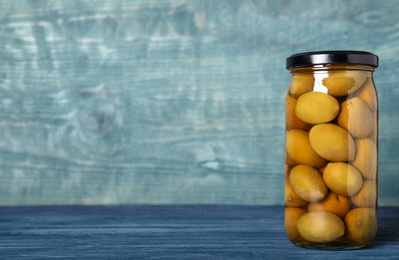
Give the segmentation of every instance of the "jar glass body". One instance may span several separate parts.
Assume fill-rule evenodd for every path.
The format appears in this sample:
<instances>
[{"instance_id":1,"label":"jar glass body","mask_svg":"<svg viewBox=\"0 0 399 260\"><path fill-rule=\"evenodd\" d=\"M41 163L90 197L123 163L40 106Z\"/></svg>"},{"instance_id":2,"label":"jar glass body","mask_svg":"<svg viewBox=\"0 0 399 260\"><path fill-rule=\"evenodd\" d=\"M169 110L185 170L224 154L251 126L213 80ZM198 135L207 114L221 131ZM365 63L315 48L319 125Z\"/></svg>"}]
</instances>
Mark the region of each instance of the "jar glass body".
<instances>
[{"instance_id":1,"label":"jar glass body","mask_svg":"<svg viewBox=\"0 0 399 260\"><path fill-rule=\"evenodd\" d=\"M304 247L337 250L363 248L373 241L377 231L378 139L378 100L373 78L374 67L355 65L338 65L334 64L292 68L289 88L286 99L285 174L285 227L288 238L296 245Z\"/></svg>"}]
</instances>

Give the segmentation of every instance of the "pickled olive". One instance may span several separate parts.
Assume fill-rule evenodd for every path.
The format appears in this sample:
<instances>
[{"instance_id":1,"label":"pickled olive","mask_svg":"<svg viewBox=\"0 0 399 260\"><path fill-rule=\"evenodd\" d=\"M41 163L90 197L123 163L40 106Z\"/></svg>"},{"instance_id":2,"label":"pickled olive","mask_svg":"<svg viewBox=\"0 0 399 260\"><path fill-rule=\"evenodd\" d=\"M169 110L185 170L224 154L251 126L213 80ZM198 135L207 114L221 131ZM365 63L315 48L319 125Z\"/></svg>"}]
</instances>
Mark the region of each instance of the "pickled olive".
<instances>
[{"instance_id":1,"label":"pickled olive","mask_svg":"<svg viewBox=\"0 0 399 260\"><path fill-rule=\"evenodd\" d=\"M308 92L299 97L296 105L295 112L296 116L301 120L307 123L312 124L316 124L325 123L330 121L334 119L338 114L340 108L337 100L333 97L327 94L319 92Z\"/></svg>"},{"instance_id":2,"label":"pickled olive","mask_svg":"<svg viewBox=\"0 0 399 260\"><path fill-rule=\"evenodd\" d=\"M319 124L312 127L309 133L309 138L310 144L314 151L321 156L326 159L332 161L350 161L354 159L355 155L355 143L352 137L348 133L345 129L333 124Z\"/></svg>"},{"instance_id":3,"label":"pickled olive","mask_svg":"<svg viewBox=\"0 0 399 260\"><path fill-rule=\"evenodd\" d=\"M378 128L378 119L377 114L375 111L373 114L372 112L373 118L373 128L370 133L369 136L374 142L377 142Z\"/></svg>"},{"instance_id":4,"label":"pickled olive","mask_svg":"<svg viewBox=\"0 0 399 260\"><path fill-rule=\"evenodd\" d=\"M376 111L377 107L377 97L376 92L373 81L371 78L368 78L364 84L355 94L356 97L358 97L366 103L369 107L372 112Z\"/></svg>"},{"instance_id":5,"label":"pickled olive","mask_svg":"<svg viewBox=\"0 0 399 260\"><path fill-rule=\"evenodd\" d=\"M299 208L286 207L285 210L285 221L284 219L286 233L289 239L294 241L301 240L302 240L302 238L299 233L297 227L297 222L300 217L306 213L307 212L303 209Z\"/></svg>"},{"instance_id":6,"label":"pickled olive","mask_svg":"<svg viewBox=\"0 0 399 260\"><path fill-rule=\"evenodd\" d=\"M308 212L315 211L327 211L331 212L335 214L341 218L344 218L346 214L350 209L351 205L350 199L347 197L338 195L332 192L329 192L327 196L323 201L315 203L310 203L308 207Z\"/></svg>"},{"instance_id":7,"label":"pickled olive","mask_svg":"<svg viewBox=\"0 0 399 260\"><path fill-rule=\"evenodd\" d=\"M305 239L311 242L320 243L324 243L333 241L339 238L344 235L345 231L345 226L341 218L334 214L330 212L326 211L313 211L305 214L300 217L297 223L297 227L300 235Z\"/></svg>"},{"instance_id":8,"label":"pickled olive","mask_svg":"<svg viewBox=\"0 0 399 260\"><path fill-rule=\"evenodd\" d=\"M377 184L375 180L365 180L363 184L363 186L359 192L351 198L353 203L357 206L360 207L374 207L376 206L377 194Z\"/></svg>"},{"instance_id":9,"label":"pickled olive","mask_svg":"<svg viewBox=\"0 0 399 260\"><path fill-rule=\"evenodd\" d=\"M357 97L355 97L341 103L341 110L338 116L337 120L339 125L345 129L355 138L364 138L368 136L372 130L374 122L372 113L370 109L364 101Z\"/></svg>"},{"instance_id":10,"label":"pickled olive","mask_svg":"<svg viewBox=\"0 0 399 260\"><path fill-rule=\"evenodd\" d=\"M292 76L291 81L289 87L289 92L293 97L297 98L303 94L307 92L312 91L314 84L315 79L313 75L311 74L298 74Z\"/></svg>"},{"instance_id":11,"label":"pickled olive","mask_svg":"<svg viewBox=\"0 0 399 260\"><path fill-rule=\"evenodd\" d=\"M296 129L309 130L312 126L313 125L304 122L298 118L295 114L295 108L297 103L297 99L289 95L288 94L286 101L286 126L287 130L292 129Z\"/></svg>"},{"instance_id":12,"label":"pickled olive","mask_svg":"<svg viewBox=\"0 0 399 260\"><path fill-rule=\"evenodd\" d=\"M289 176L291 187L295 194L302 199L306 201L313 202L317 202L322 200L327 196L328 190L326 186L320 173L314 168L307 165L299 165L294 167L291 171Z\"/></svg>"},{"instance_id":13,"label":"pickled olive","mask_svg":"<svg viewBox=\"0 0 399 260\"><path fill-rule=\"evenodd\" d=\"M364 72L360 71L350 70L338 70L336 71L330 71L327 77L322 80L323 85L328 89L328 94L335 96L345 96L350 94L354 92L360 88L366 80L367 76Z\"/></svg>"},{"instance_id":14,"label":"pickled olive","mask_svg":"<svg viewBox=\"0 0 399 260\"><path fill-rule=\"evenodd\" d=\"M351 163L351 165L357 168L364 178L369 179L376 179L377 175L377 148L375 143L369 137L364 139L358 139L355 141L356 147L356 154L355 158Z\"/></svg>"},{"instance_id":15,"label":"pickled olive","mask_svg":"<svg viewBox=\"0 0 399 260\"><path fill-rule=\"evenodd\" d=\"M328 188L335 193L342 196L351 196L357 193L361 188L363 184L363 180L362 176L356 168L346 163L340 162L334 163L329 163L326 168L323 175L323 179Z\"/></svg>"},{"instance_id":16,"label":"pickled olive","mask_svg":"<svg viewBox=\"0 0 399 260\"><path fill-rule=\"evenodd\" d=\"M372 242L377 232L377 214L375 209L369 208L356 208L349 211L345 217L344 221L346 226L346 234L348 238L358 243L363 244L367 244Z\"/></svg>"},{"instance_id":17,"label":"pickled olive","mask_svg":"<svg viewBox=\"0 0 399 260\"><path fill-rule=\"evenodd\" d=\"M285 205L289 207L301 207L307 205L308 203L307 201L303 200L297 196L294 192L291 187L289 178L286 178L285 181Z\"/></svg>"},{"instance_id":18,"label":"pickled olive","mask_svg":"<svg viewBox=\"0 0 399 260\"><path fill-rule=\"evenodd\" d=\"M304 164L315 167L320 167L325 165L325 159L318 155L312 148L309 142L309 133L305 131L296 129L293 129L286 132L286 151L289 158L293 161L298 164Z\"/></svg>"}]
</instances>

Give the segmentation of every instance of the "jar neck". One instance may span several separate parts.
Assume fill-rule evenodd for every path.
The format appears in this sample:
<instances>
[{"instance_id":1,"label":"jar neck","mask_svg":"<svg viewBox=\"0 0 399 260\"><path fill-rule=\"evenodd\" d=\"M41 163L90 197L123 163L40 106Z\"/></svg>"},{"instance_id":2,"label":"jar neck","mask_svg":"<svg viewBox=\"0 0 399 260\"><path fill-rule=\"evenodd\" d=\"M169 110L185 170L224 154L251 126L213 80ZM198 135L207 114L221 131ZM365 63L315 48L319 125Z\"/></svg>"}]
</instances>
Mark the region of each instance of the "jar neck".
<instances>
[{"instance_id":1,"label":"jar neck","mask_svg":"<svg viewBox=\"0 0 399 260\"><path fill-rule=\"evenodd\" d=\"M362 71L367 72L372 74L373 73L375 68L371 66L360 65L356 65L336 64L331 64L327 65L318 65L302 67L295 67L290 69L290 73L292 74L301 73L325 72L339 70L351 70Z\"/></svg>"}]
</instances>

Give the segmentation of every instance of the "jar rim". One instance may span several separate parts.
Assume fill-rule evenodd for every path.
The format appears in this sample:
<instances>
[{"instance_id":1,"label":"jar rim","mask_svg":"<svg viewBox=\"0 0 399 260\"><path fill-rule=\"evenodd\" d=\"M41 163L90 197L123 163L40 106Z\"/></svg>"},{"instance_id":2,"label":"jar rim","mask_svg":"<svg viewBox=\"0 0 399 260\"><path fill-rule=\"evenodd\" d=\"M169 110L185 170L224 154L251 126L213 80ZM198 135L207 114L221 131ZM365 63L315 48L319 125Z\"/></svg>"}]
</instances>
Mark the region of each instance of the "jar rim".
<instances>
[{"instance_id":1,"label":"jar rim","mask_svg":"<svg viewBox=\"0 0 399 260\"><path fill-rule=\"evenodd\" d=\"M286 59L286 69L288 70L295 67L299 67L316 65L337 64L358 65L362 65L371 66L375 68L378 67L379 60L378 56L370 52L363 51L343 50L329 50L327 51L317 51L298 53L292 55Z\"/></svg>"}]
</instances>

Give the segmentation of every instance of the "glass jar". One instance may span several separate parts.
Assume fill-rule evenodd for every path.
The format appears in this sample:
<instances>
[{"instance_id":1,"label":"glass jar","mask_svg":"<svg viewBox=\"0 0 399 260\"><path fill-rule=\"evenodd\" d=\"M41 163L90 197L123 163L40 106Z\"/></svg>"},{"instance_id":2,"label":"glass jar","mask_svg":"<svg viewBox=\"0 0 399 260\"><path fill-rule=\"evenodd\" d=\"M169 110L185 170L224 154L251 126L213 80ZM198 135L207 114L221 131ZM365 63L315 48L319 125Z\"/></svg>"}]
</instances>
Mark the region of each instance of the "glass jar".
<instances>
[{"instance_id":1,"label":"glass jar","mask_svg":"<svg viewBox=\"0 0 399 260\"><path fill-rule=\"evenodd\" d=\"M373 80L373 71L378 65L378 57L372 53L356 51L323 51L297 54L287 57L287 67L292 75L286 99L285 168L285 229L289 240L296 245L304 247L334 250L357 249L371 244L377 232L377 202L378 162L377 158L378 146L378 102L376 89Z\"/></svg>"}]
</instances>

